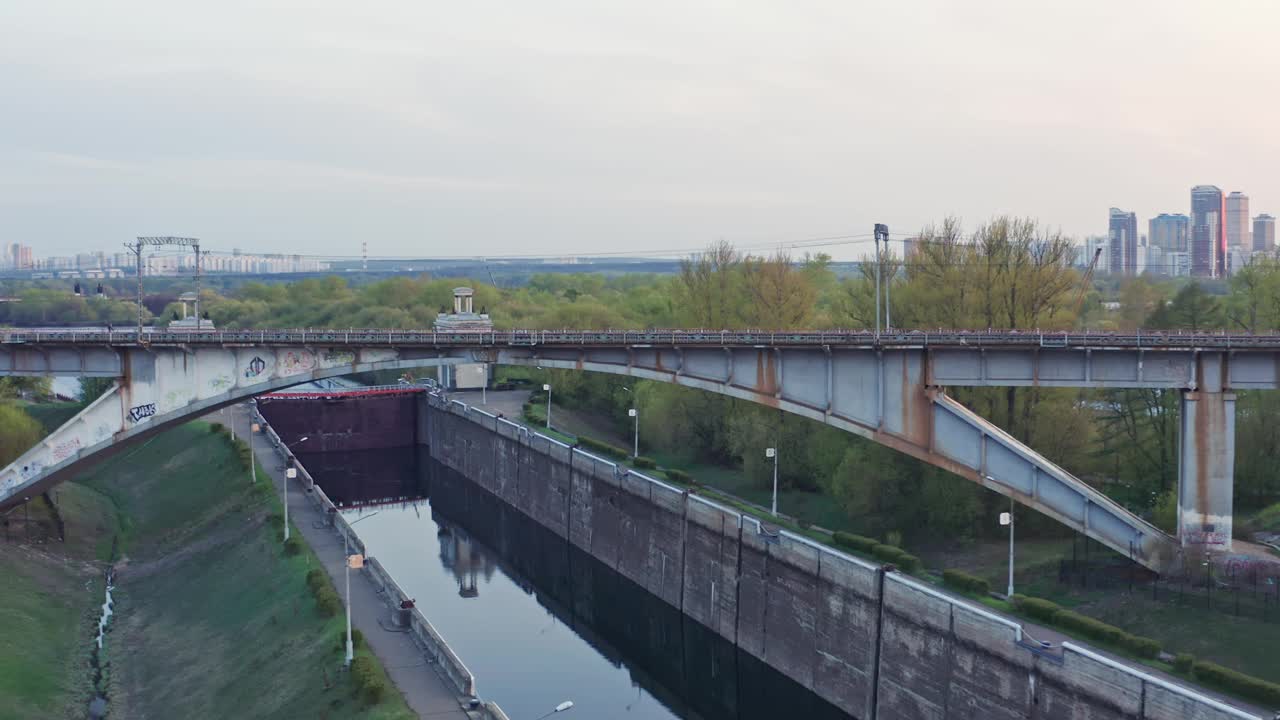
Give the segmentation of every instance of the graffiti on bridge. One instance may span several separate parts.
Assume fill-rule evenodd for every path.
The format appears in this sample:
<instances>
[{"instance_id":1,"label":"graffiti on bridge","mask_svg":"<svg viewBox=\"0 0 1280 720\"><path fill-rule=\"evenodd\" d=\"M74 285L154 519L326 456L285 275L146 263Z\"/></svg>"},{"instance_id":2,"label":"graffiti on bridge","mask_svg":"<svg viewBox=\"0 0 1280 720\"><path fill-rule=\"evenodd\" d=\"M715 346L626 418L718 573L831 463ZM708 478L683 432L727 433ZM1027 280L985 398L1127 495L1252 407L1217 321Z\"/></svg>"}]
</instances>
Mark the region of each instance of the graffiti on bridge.
<instances>
[{"instance_id":1,"label":"graffiti on bridge","mask_svg":"<svg viewBox=\"0 0 1280 720\"><path fill-rule=\"evenodd\" d=\"M143 419L151 417L156 414L156 406L154 402L141 405L130 408L128 414L131 421L136 423Z\"/></svg>"}]
</instances>

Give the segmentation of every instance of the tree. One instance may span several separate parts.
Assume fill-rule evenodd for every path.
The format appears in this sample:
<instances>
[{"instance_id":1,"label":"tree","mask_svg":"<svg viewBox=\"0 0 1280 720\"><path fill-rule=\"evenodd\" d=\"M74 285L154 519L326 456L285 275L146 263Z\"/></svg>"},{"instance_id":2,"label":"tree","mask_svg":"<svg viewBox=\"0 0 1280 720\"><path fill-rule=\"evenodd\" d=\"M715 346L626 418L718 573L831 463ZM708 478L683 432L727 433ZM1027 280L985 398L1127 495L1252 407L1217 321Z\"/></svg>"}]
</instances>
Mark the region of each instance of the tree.
<instances>
[{"instance_id":1,"label":"tree","mask_svg":"<svg viewBox=\"0 0 1280 720\"><path fill-rule=\"evenodd\" d=\"M749 326L771 329L806 328L814 314L817 294L809 273L795 267L788 254L780 252L770 257L747 257L743 264L743 281L747 303L742 309L742 316Z\"/></svg>"},{"instance_id":2,"label":"tree","mask_svg":"<svg viewBox=\"0 0 1280 720\"><path fill-rule=\"evenodd\" d=\"M43 435L43 430L39 423L28 415L19 407L12 403L0 402L0 468L7 465L37 443Z\"/></svg>"},{"instance_id":3,"label":"tree","mask_svg":"<svg viewBox=\"0 0 1280 720\"><path fill-rule=\"evenodd\" d=\"M1223 318L1222 303L1216 298L1208 294L1199 283L1193 281L1180 289L1172 301L1158 308L1147 321L1147 326L1152 328L1189 330L1195 332L1222 328Z\"/></svg>"}]
</instances>

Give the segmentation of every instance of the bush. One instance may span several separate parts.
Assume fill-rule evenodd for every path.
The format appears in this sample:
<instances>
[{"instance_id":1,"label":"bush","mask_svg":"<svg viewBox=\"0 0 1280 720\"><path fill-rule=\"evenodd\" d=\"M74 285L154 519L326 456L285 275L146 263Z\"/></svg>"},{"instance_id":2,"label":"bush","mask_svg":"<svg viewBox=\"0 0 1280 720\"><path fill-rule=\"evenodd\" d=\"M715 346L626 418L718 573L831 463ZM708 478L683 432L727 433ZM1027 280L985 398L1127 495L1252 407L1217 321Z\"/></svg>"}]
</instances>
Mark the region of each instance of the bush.
<instances>
[{"instance_id":1,"label":"bush","mask_svg":"<svg viewBox=\"0 0 1280 720\"><path fill-rule=\"evenodd\" d=\"M365 702L370 705L375 705L381 702L384 698L386 690L386 686L383 680L379 679L372 679L365 684L362 691Z\"/></svg>"},{"instance_id":2,"label":"bush","mask_svg":"<svg viewBox=\"0 0 1280 720\"><path fill-rule=\"evenodd\" d=\"M1280 685L1273 683L1206 661L1195 661L1193 667L1193 671L1196 678L1232 692L1259 703L1271 706L1280 706Z\"/></svg>"},{"instance_id":3,"label":"bush","mask_svg":"<svg viewBox=\"0 0 1280 720\"><path fill-rule=\"evenodd\" d=\"M884 562L894 562L900 553L900 549L895 547L878 543L871 548L871 554L876 558Z\"/></svg>"},{"instance_id":4,"label":"bush","mask_svg":"<svg viewBox=\"0 0 1280 720\"><path fill-rule=\"evenodd\" d=\"M313 594L328 586L328 580L327 576L323 570L319 568L314 568L309 570L306 576L306 581Z\"/></svg>"},{"instance_id":5,"label":"bush","mask_svg":"<svg viewBox=\"0 0 1280 720\"><path fill-rule=\"evenodd\" d=\"M376 679L376 672L372 658L368 656L359 656L354 658L350 666L350 671L353 684L357 691L361 690L369 683ZM343 643L345 648L345 637Z\"/></svg>"},{"instance_id":6,"label":"bush","mask_svg":"<svg viewBox=\"0 0 1280 720\"><path fill-rule=\"evenodd\" d=\"M1183 673L1190 673L1195 665L1196 660L1194 655L1187 653L1179 653L1175 658L1173 664L1176 671Z\"/></svg>"},{"instance_id":7,"label":"bush","mask_svg":"<svg viewBox=\"0 0 1280 720\"><path fill-rule=\"evenodd\" d=\"M917 557L904 551L897 561L898 568L906 572L915 572L921 568L921 560Z\"/></svg>"},{"instance_id":8,"label":"bush","mask_svg":"<svg viewBox=\"0 0 1280 720\"><path fill-rule=\"evenodd\" d=\"M218 434L225 432L226 428L221 423L215 422L211 422L209 426L209 430L211 433Z\"/></svg>"},{"instance_id":9,"label":"bush","mask_svg":"<svg viewBox=\"0 0 1280 720\"><path fill-rule=\"evenodd\" d=\"M317 611L324 617L335 617L343 607L340 599L334 590L328 587L325 587L320 590L315 592Z\"/></svg>"},{"instance_id":10,"label":"bush","mask_svg":"<svg viewBox=\"0 0 1280 720\"><path fill-rule=\"evenodd\" d=\"M975 595L984 596L990 593L990 587L988 581L974 576L959 570L948 569L943 572L943 580L945 585L959 591Z\"/></svg>"},{"instance_id":11,"label":"bush","mask_svg":"<svg viewBox=\"0 0 1280 720\"><path fill-rule=\"evenodd\" d=\"M303 547L302 540L296 535L292 535L284 544L284 551L287 556L295 556L301 554Z\"/></svg>"},{"instance_id":12,"label":"bush","mask_svg":"<svg viewBox=\"0 0 1280 720\"><path fill-rule=\"evenodd\" d=\"M362 632L358 629L352 628L352 641L353 649L358 651L364 647L364 640ZM346 642L346 631L343 629L338 631L337 636L337 648L345 652Z\"/></svg>"},{"instance_id":13,"label":"bush","mask_svg":"<svg viewBox=\"0 0 1280 720\"><path fill-rule=\"evenodd\" d=\"M617 459L626 459L629 455L629 451L598 440L585 436L579 436L578 441L579 445L596 453Z\"/></svg>"},{"instance_id":14,"label":"bush","mask_svg":"<svg viewBox=\"0 0 1280 720\"><path fill-rule=\"evenodd\" d=\"M687 472L677 469L667 469L665 472L667 476L670 480L684 484L694 484L694 479Z\"/></svg>"},{"instance_id":15,"label":"bush","mask_svg":"<svg viewBox=\"0 0 1280 720\"><path fill-rule=\"evenodd\" d=\"M1149 638L1139 636L1129 635L1124 639L1124 647L1139 657L1150 659L1154 659L1158 657L1162 649L1162 645L1159 641Z\"/></svg>"},{"instance_id":16,"label":"bush","mask_svg":"<svg viewBox=\"0 0 1280 720\"><path fill-rule=\"evenodd\" d=\"M1060 607L1051 601L1019 595L1014 595L1014 603L1016 608L1034 619L1050 624L1054 623L1058 614L1062 611Z\"/></svg>"},{"instance_id":17,"label":"bush","mask_svg":"<svg viewBox=\"0 0 1280 720\"><path fill-rule=\"evenodd\" d=\"M871 553L873 548L878 544L874 539L858 535L838 531L833 534L833 538L838 545L845 548L864 553Z\"/></svg>"},{"instance_id":18,"label":"bush","mask_svg":"<svg viewBox=\"0 0 1280 720\"><path fill-rule=\"evenodd\" d=\"M653 459L642 456L638 456L634 458L633 464L638 468L643 469L653 469L657 467L657 463Z\"/></svg>"}]
</instances>

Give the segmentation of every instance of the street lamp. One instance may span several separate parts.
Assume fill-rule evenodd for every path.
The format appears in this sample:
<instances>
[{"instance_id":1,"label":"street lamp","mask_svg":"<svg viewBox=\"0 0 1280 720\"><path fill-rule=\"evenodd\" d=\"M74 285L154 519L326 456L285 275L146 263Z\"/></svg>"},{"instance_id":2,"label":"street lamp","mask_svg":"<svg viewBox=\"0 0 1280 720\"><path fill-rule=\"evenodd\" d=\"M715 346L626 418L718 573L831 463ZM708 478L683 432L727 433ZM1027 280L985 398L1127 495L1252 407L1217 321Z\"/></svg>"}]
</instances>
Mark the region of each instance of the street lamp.
<instances>
[{"instance_id":1,"label":"street lamp","mask_svg":"<svg viewBox=\"0 0 1280 720\"><path fill-rule=\"evenodd\" d=\"M352 634L350 578L350 569L354 568L358 569L363 568L364 555L350 555L349 534L343 532L344 542L345 590L346 610L346 650L345 663L349 667L354 658L354 652ZM377 510L375 512L348 523L348 528L361 521L378 514Z\"/></svg>"},{"instance_id":2,"label":"street lamp","mask_svg":"<svg viewBox=\"0 0 1280 720\"><path fill-rule=\"evenodd\" d=\"M766 458L771 458L774 460L773 467L773 484L771 512L773 516L777 517L778 469L778 456L776 448L771 447L766 449L765 454Z\"/></svg>"},{"instance_id":3,"label":"street lamp","mask_svg":"<svg viewBox=\"0 0 1280 720\"><path fill-rule=\"evenodd\" d=\"M291 457L289 461L291 466L286 468L282 491L282 499L284 514L284 531L283 535L285 543L289 540L288 499L288 480L293 479L297 477L297 470L294 466L296 461ZM286 448L290 448L294 445L306 441L310 436L305 436L291 443L286 444Z\"/></svg>"},{"instance_id":4,"label":"street lamp","mask_svg":"<svg viewBox=\"0 0 1280 720\"><path fill-rule=\"evenodd\" d=\"M1002 526L1008 526L1009 530L1009 552L1008 575L1007 596L1011 597L1014 593L1014 507L1012 497L1010 500L1010 512L1001 512L999 520Z\"/></svg>"},{"instance_id":5,"label":"street lamp","mask_svg":"<svg viewBox=\"0 0 1280 720\"><path fill-rule=\"evenodd\" d=\"M552 426L551 423L551 394L552 386L549 384L544 384L543 389L547 394L546 428L550 430Z\"/></svg>"},{"instance_id":6,"label":"street lamp","mask_svg":"<svg viewBox=\"0 0 1280 720\"><path fill-rule=\"evenodd\" d=\"M570 700L566 700L557 705L553 710L537 718L537 720L543 720L551 715L566 711L572 708L575 704Z\"/></svg>"},{"instance_id":7,"label":"street lamp","mask_svg":"<svg viewBox=\"0 0 1280 720\"><path fill-rule=\"evenodd\" d=\"M639 430L638 417L638 407L633 407L628 410L628 416L634 419L634 431L633 458L638 457L638 434ZM623 385L622 389L630 394L633 400L633 405L638 405L638 399L635 393L629 388Z\"/></svg>"}]
</instances>

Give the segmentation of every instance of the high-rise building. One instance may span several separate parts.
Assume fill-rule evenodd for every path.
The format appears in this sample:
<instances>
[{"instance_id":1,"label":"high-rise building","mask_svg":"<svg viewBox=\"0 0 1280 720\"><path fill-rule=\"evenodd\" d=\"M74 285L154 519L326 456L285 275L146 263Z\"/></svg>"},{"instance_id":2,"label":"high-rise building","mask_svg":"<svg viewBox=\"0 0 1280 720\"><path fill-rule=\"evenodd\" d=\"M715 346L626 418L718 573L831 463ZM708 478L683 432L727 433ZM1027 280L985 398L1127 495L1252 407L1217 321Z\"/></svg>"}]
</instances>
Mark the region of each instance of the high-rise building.
<instances>
[{"instance_id":1,"label":"high-rise building","mask_svg":"<svg viewBox=\"0 0 1280 720\"><path fill-rule=\"evenodd\" d=\"M1273 252L1275 248L1275 217L1264 213L1253 218L1253 251Z\"/></svg>"},{"instance_id":2,"label":"high-rise building","mask_svg":"<svg viewBox=\"0 0 1280 720\"><path fill-rule=\"evenodd\" d=\"M1229 193L1225 201L1227 245L1231 247L1240 247L1249 252L1252 248L1249 207L1249 197L1243 193L1237 191Z\"/></svg>"},{"instance_id":3,"label":"high-rise building","mask_svg":"<svg viewBox=\"0 0 1280 720\"><path fill-rule=\"evenodd\" d=\"M1162 213L1149 221L1149 245L1170 252L1186 252L1188 248L1188 229L1189 219L1187 215L1181 214Z\"/></svg>"},{"instance_id":4,"label":"high-rise building","mask_svg":"<svg viewBox=\"0 0 1280 720\"><path fill-rule=\"evenodd\" d=\"M1190 234L1191 272L1192 276L1212 278L1224 276L1226 269L1226 237L1224 217L1224 198L1221 190L1216 186L1202 185L1193 187L1191 193Z\"/></svg>"},{"instance_id":5,"label":"high-rise building","mask_svg":"<svg viewBox=\"0 0 1280 720\"><path fill-rule=\"evenodd\" d=\"M1109 230L1109 269L1111 273L1132 276L1137 274L1138 252L1138 238L1136 214L1112 207L1110 211Z\"/></svg>"}]
</instances>

